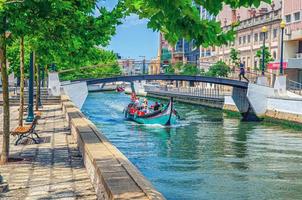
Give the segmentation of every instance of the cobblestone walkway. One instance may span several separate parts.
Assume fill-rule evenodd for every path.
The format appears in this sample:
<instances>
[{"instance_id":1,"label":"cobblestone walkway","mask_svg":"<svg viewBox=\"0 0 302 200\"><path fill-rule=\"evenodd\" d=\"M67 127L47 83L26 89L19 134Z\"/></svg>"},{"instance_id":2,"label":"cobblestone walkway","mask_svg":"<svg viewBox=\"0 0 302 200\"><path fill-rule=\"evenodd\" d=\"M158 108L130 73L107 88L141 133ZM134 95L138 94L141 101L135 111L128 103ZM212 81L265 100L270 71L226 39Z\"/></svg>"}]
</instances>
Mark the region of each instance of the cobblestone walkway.
<instances>
[{"instance_id":1,"label":"cobblestone walkway","mask_svg":"<svg viewBox=\"0 0 302 200\"><path fill-rule=\"evenodd\" d=\"M5 180L9 182L9 192L0 194L0 199L18 199L22 200L47 199L97 199L89 178L83 165L82 157L76 147L75 141L69 133L67 122L63 116L60 106L44 106L42 113L42 119L40 119L36 128L38 133L44 140L41 144L14 145L15 138L11 137L11 157L18 158L25 158L25 160L13 162L0 167L0 171ZM18 113L16 108L12 108L11 113L12 122L10 127L14 128L16 126ZM2 144L2 135L0 135L0 149ZM2 118L0 124L0 128L2 128Z\"/></svg>"}]
</instances>

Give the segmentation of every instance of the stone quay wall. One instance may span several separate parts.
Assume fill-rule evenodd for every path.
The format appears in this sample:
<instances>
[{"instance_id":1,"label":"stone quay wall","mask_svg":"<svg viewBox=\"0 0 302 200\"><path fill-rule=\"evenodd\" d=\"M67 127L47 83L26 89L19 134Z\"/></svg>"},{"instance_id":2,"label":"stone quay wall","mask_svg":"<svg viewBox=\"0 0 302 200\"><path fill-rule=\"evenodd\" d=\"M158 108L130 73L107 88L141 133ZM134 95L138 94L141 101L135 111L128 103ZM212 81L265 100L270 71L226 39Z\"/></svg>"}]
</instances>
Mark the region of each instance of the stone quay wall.
<instances>
[{"instance_id":1,"label":"stone quay wall","mask_svg":"<svg viewBox=\"0 0 302 200\"><path fill-rule=\"evenodd\" d=\"M70 126L71 133L75 139L79 149L83 157L85 166L90 177L92 183L95 188L98 199L156 199L160 200L165 199L162 194L155 189L152 185L139 171L117 148L110 143L107 139L97 128L91 121L87 119L84 115L74 104L67 95L62 95L61 98L63 111ZM106 191L105 194L101 191Z\"/></svg>"}]
</instances>

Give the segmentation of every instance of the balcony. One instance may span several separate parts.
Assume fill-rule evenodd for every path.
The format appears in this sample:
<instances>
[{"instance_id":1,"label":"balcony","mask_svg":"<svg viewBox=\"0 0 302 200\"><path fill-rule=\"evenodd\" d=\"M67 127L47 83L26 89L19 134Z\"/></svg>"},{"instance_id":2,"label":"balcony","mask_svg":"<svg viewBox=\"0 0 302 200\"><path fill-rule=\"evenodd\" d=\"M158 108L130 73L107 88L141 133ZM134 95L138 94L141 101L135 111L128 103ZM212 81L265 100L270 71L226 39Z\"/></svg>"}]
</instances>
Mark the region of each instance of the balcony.
<instances>
[{"instance_id":1,"label":"balcony","mask_svg":"<svg viewBox=\"0 0 302 200\"><path fill-rule=\"evenodd\" d=\"M302 69L302 53L297 53L296 56L296 58L289 58L288 61L288 68L291 69Z\"/></svg>"}]
</instances>

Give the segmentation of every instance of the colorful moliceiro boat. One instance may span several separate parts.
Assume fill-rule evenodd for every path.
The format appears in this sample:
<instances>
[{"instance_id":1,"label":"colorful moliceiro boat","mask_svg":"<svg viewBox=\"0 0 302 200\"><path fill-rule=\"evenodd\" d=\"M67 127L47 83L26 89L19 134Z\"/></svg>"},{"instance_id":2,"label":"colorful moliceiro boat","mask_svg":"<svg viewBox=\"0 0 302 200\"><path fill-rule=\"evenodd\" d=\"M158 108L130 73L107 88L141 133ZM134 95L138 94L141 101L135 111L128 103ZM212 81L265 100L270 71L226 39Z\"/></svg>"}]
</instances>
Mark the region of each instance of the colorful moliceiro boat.
<instances>
[{"instance_id":1,"label":"colorful moliceiro boat","mask_svg":"<svg viewBox=\"0 0 302 200\"><path fill-rule=\"evenodd\" d=\"M131 103L125 108L124 113L126 118L134 121L141 124L157 124L165 126L176 124L177 116L177 112L173 108L173 101L172 97L170 101L167 105L160 109L147 114L134 107L134 103Z\"/></svg>"}]
</instances>

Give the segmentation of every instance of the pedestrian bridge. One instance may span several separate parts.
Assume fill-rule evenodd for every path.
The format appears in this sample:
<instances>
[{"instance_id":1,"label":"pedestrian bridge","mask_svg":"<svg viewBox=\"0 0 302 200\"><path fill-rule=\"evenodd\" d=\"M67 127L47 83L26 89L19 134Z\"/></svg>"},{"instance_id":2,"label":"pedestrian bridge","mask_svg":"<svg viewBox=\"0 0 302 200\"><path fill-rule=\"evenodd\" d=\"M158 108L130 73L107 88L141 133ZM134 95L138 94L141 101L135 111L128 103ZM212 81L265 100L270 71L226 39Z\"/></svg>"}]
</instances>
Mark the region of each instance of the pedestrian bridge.
<instances>
[{"instance_id":1,"label":"pedestrian bridge","mask_svg":"<svg viewBox=\"0 0 302 200\"><path fill-rule=\"evenodd\" d=\"M89 85L104 83L121 82L130 82L146 80L154 80L173 81L181 81L200 82L211 83L216 84L230 86L238 88L242 88L247 89L248 87L248 83L237 80L228 79L226 78L221 78L204 76L200 76L178 75L168 75L161 74L157 75L144 75L126 76L122 76L106 78L90 79L84 79L73 81L74 82L82 82L84 81Z\"/></svg>"},{"instance_id":2,"label":"pedestrian bridge","mask_svg":"<svg viewBox=\"0 0 302 200\"><path fill-rule=\"evenodd\" d=\"M176 75L166 75L160 74L158 75L147 75L125 76L111 77L107 78L87 79L76 80L66 84L67 83L63 84L64 91L69 91L68 94L72 98L83 103L88 93L81 95L81 92L86 89L87 91L87 85L102 84L117 82L130 82L133 91L134 91L133 82L137 81L148 80L176 81L200 82L207 83L229 86L233 87L232 97L238 109L241 113L244 120L259 120L253 111L253 110L248 100L247 95L248 87L249 83L225 78L212 77L202 76ZM74 98L71 96L75 96ZM73 93L73 95L70 94Z\"/></svg>"}]
</instances>

